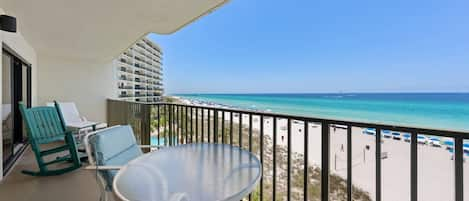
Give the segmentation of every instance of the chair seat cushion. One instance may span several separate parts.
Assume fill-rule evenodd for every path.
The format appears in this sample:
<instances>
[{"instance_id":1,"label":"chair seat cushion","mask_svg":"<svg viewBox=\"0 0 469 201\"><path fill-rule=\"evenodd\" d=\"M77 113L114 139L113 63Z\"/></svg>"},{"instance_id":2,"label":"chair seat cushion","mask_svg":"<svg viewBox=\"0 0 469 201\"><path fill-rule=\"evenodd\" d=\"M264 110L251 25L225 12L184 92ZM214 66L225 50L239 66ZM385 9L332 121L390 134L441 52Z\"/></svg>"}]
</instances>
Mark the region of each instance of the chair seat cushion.
<instances>
[{"instance_id":1,"label":"chair seat cushion","mask_svg":"<svg viewBox=\"0 0 469 201\"><path fill-rule=\"evenodd\" d=\"M122 166L126 164L131 160L134 159L143 154L140 148L137 144L131 126L118 126L100 132L90 141L93 146L94 152L96 155L94 157L98 166ZM113 179L117 172L116 170L104 170L100 171L106 181L108 187L111 187Z\"/></svg>"}]
</instances>

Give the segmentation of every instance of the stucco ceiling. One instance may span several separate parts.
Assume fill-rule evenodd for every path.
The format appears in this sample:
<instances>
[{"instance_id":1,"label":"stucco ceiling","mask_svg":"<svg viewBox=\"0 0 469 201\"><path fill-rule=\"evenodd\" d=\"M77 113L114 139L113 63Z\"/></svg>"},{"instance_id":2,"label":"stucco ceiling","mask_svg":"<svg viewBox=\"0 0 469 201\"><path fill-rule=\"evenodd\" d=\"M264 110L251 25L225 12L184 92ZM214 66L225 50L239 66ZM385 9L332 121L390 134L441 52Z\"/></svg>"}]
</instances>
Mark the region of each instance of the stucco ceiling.
<instances>
[{"instance_id":1,"label":"stucco ceiling","mask_svg":"<svg viewBox=\"0 0 469 201\"><path fill-rule=\"evenodd\" d=\"M0 0L0 8L4 9L7 14L17 17L18 30L34 48L39 55L44 54L65 59L107 60L116 56L141 37L150 32L161 34L170 34L202 16L211 12L229 0Z\"/></svg>"}]
</instances>

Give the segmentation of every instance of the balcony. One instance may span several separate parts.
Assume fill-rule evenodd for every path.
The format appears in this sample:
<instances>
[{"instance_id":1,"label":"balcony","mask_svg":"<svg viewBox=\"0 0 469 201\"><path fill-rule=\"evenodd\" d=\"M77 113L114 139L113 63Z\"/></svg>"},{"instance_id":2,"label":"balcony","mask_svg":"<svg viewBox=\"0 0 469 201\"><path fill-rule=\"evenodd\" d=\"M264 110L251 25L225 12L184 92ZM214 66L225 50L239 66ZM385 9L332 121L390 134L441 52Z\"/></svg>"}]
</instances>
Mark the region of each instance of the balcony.
<instances>
[{"instance_id":1,"label":"balcony","mask_svg":"<svg viewBox=\"0 0 469 201\"><path fill-rule=\"evenodd\" d=\"M150 104L108 100L108 124L113 125L130 123L134 129L136 137L142 144L159 144L161 140L167 146L176 146L188 143L223 143L241 147L252 152L259 157L263 165L263 176L257 188L246 200L353 200L410 200L425 199L425 194L418 188L438 188L440 184L437 178L438 168L431 168L431 163L441 163L450 167L443 180L453 182L455 187L446 188L445 195L461 198L463 193L463 165L467 157L463 148L463 141L469 138L469 133L461 132L397 126L289 115L227 108L166 103ZM446 137L454 142L454 146L438 145L427 142L421 143L419 135L429 139L436 137ZM430 155L423 150L440 150L446 153L444 149L452 149L452 154L446 154L443 158ZM398 155L403 155L406 161L399 166L394 166ZM388 144L400 142L402 150L390 149ZM401 189L388 188L397 183ZM433 185L422 182L433 180ZM124 119L122 114L128 114ZM405 192L400 194L395 192Z\"/></svg>"},{"instance_id":2,"label":"balcony","mask_svg":"<svg viewBox=\"0 0 469 201\"><path fill-rule=\"evenodd\" d=\"M463 194L463 183L466 156L463 144L469 137L469 133L397 126L299 116L217 107L189 105L170 103L142 103L108 100L108 125L129 124L133 127L137 140L142 144L163 144L167 146L176 146L189 143L223 143L242 147L258 156L263 165L263 176L257 188L246 200L353 200L393 200L395 189L388 188L390 175L404 179L399 181L401 190L408 193L399 196L414 200L425 196L420 189L420 185L441 185L436 177L432 177L438 170L428 165L428 161L440 160L422 152L423 149L453 149L452 159L444 159L451 162L450 180L454 182L450 195L460 199ZM11 200L62 200L65 196L69 200L96 200L99 196L95 175L92 171L81 169L64 175L52 177L32 177L19 173L23 169L36 169L34 155L28 149L11 173L6 177L0 189L0 197L7 197ZM439 136L453 139L454 146L440 147L419 140L420 136ZM403 152L409 160L395 170L388 166L395 155ZM399 141L406 146L401 150L390 150L386 144ZM360 171L359 164L363 160L372 165L365 173ZM356 149L363 146L361 139L367 139L366 149ZM154 101L156 98L144 98L137 101ZM397 140L391 132L403 134ZM368 182L369 186L363 185L363 179ZM423 179L434 182L422 183ZM427 162L421 165L422 159ZM367 152L360 156L361 151ZM396 175L395 171L402 173Z\"/></svg>"}]
</instances>

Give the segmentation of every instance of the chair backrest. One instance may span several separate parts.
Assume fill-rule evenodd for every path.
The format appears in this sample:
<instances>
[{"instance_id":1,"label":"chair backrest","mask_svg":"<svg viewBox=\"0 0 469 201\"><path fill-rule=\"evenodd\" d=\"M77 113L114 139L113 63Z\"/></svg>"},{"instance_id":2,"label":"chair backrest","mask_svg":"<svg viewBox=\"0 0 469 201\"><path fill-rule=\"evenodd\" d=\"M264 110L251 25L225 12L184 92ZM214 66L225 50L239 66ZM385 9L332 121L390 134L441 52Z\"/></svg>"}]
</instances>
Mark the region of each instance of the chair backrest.
<instances>
[{"instance_id":1,"label":"chair backrest","mask_svg":"<svg viewBox=\"0 0 469 201\"><path fill-rule=\"evenodd\" d=\"M73 122L80 122L84 121L82 120L75 103L73 102L58 102L59 107L64 119L65 123L67 125ZM55 106L55 103L47 103L48 106Z\"/></svg>"},{"instance_id":2,"label":"chair backrest","mask_svg":"<svg viewBox=\"0 0 469 201\"><path fill-rule=\"evenodd\" d=\"M91 160L98 166L122 166L126 164L131 160L143 154L143 153L137 143L131 127L127 125L125 126L117 126L95 132L86 136L85 141L88 150L88 154L91 155ZM106 187L111 187L113 179L117 172L116 170L102 170L101 173L106 183Z\"/></svg>"},{"instance_id":3,"label":"chair backrest","mask_svg":"<svg viewBox=\"0 0 469 201\"><path fill-rule=\"evenodd\" d=\"M41 107L26 108L26 106L22 103L19 104L20 111L25 122L29 139L31 143L40 144L44 144L62 140L64 140L65 132L65 127L61 119L61 115L58 109L54 107L43 106Z\"/></svg>"}]
</instances>

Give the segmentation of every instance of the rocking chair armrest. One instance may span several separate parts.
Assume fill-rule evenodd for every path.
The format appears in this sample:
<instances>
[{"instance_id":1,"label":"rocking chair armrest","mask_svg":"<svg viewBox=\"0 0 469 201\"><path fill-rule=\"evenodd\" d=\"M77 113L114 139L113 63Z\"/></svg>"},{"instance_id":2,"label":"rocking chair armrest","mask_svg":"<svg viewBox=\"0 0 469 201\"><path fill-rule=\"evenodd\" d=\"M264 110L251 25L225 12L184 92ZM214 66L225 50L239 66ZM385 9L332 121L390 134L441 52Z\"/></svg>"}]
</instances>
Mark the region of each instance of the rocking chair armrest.
<instances>
[{"instance_id":1,"label":"rocking chair armrest","mask_svg":"<svg viewBox=\"0 0 469 201\"><path fill-rule=\"evenodd\" d=\"M88 165L90 166L86 166L85 169L90 170L119 170L123 167L121 166L102 166Z\"/></svg>"}]
</instances>

